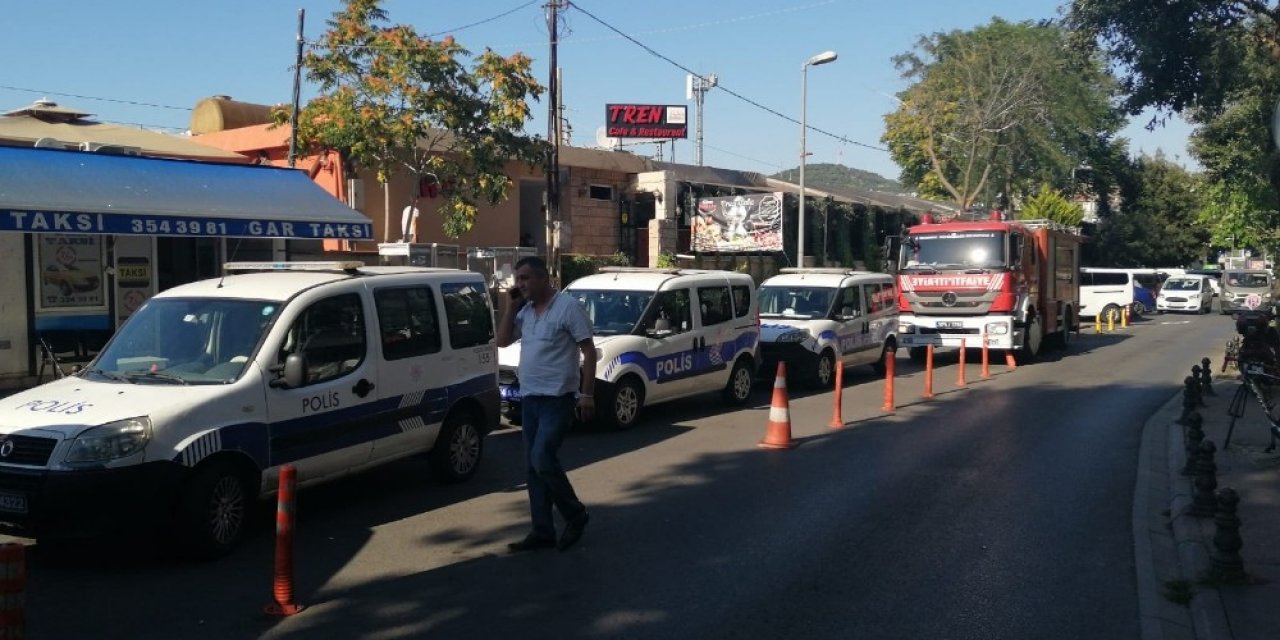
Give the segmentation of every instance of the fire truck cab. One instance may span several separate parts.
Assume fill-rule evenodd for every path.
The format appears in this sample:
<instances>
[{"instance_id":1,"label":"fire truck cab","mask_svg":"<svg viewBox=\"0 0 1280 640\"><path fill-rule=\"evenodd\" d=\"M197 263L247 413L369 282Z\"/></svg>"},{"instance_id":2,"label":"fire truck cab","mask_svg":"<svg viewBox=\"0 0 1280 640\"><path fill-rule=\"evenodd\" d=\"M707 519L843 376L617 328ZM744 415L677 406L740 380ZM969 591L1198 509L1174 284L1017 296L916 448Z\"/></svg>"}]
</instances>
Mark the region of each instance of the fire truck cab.
<instances>
[{"instance_id":1,"label":"fire truck cab","mask_svg":"<svg viewBox=\"0 0 1280 640\"><path fill-rule=\"evenodd\" d=\"M902 241L898 263L900 324L898 333L899 345L907 347L913 360L922 361L927 347L981 347L985 341L989 348L1010 350L1019 362L1033 361L1044 342L1065 348L1072 332L1078 331L1079 289L1078 281L1080 237L1075 229L1047 220L1006 220L998 211L985 218L961 216L939 221L926 214L920 224L910 227Z\"/></svg>"}]
</instances>

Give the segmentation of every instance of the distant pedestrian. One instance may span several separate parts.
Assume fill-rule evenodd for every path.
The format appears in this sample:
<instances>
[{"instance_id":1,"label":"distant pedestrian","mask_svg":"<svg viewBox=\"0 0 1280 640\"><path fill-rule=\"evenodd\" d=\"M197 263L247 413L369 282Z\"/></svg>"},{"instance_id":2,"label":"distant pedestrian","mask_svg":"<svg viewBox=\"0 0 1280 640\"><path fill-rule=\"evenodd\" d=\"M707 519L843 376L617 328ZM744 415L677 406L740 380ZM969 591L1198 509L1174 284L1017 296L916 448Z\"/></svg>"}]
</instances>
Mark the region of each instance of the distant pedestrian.
<instances>
[{"instance_id":1,"label":"distant pedestrian","mask_svg":"<svg viewBox=\"0 0 1280 640\"><path fill-rule=\"evenodd\" d=\"M584 422L594 417L594 391L596 359L591 323L584 310L574 299L552 288L545 262L538 257L525 257L515 265L516 286L509 291L511 300L498 325L496 338L500 348L521 340L518 374L521 393L523 439L526 453L527 481L532 530L524 539L508 544L510 551L525 551L555 546L564 551L580 540L588 520L587 509L578 498L557 457L558 451L574 417L575 407ZM566 522L558 542L552 508L554 504Z\"/></svg>"}]
</instances>

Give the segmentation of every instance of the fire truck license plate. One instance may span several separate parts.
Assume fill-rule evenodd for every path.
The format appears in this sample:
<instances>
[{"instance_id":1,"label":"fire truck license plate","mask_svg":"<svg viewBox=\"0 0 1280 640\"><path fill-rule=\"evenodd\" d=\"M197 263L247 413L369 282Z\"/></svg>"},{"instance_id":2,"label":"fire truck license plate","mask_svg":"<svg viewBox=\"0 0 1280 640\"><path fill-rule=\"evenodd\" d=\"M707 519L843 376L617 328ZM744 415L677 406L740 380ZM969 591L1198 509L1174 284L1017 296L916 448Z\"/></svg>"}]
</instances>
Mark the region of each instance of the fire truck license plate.
<instances>
[{"instance_id":1,"label":"fire truck license plate","mask_svg":"<svg viewBox=\"0 0 1280 640\"><path fill-rule=\"evenodd\" d=\"M936 324L938 329L959 329L963 328L963 323L958 321L940 321Z\"/></svg>"}]
</instances>

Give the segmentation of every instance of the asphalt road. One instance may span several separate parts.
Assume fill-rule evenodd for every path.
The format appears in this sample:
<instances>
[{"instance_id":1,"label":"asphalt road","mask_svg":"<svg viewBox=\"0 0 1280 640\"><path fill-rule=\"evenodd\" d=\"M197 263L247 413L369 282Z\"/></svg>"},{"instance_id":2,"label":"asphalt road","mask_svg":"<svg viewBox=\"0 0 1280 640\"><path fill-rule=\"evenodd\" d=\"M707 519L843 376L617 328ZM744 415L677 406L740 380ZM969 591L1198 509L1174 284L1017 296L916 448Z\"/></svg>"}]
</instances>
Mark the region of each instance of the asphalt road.
<instances>
[{"instance_id":1,"label":"asphalt road","mask_svg":"<svg viewBox=\"0 0 1280 640\"><path fill-rule=\"evenodd\" d=\"M1203 355L1218 361L1231 328L1227 318L1216 316L1156 316L1116 335L1082 335L1068 350L1012 372L993 363L994 378L982 382L972 351L967 388L955 388L955 354L940 354L933 401L919 401L922 373L901 354L895 415L881 413L882 385L864 366L846 374L844 430L830 431L831 393L793 394L791 407L796 450L767 452L753 446L764 434L769 390L762 384L753 407L726 413L712 395L654 408L640 427L624 433L574 433L561 454L593 518L581 544L567 553L506 554L505 545L527 531L519 433L509 429L490 436L481 473L467 484L444 487L427 480L422 461L413 460L302 493L298 504L297 595L307 610L284 620L265 619L260 611L271 600L272 534L265 522L237 554L215 563L192 565L173 560L158 540L142 538L32 547L29 555L28 628L30 638L498 638L950 638L1131 639L1139 636L1131 515L1140 428Z\"/></svg>"}]
</instances>

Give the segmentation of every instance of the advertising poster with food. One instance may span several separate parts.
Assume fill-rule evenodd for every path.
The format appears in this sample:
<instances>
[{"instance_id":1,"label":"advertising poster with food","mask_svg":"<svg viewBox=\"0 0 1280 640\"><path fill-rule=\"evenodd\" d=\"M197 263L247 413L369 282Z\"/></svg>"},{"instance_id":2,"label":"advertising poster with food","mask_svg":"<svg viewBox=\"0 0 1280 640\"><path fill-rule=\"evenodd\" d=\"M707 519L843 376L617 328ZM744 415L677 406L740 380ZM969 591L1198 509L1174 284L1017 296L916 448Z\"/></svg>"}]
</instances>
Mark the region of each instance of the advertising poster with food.
<instances>
[{"instance_id":1,"label":"advertising poster with food","mask_svg":"<svg viewBox=\"0 0 1280 640\"><path fill-rule=\"evenodd\" d=\"M782 192L699 199L691 224L692 250L698 252L776 252L783 250L782 218Z\"/></svg>"},{"instance_id":2,"label":"advertising poster with food","mask_svg":"<svg viewBox=\"0 0 1280 640\"><path fill-rule=\"evenodd\" d=\"M40 235L38 245L41 308L105 307L105 298L102 273L102 252L101 237L92 235Z\"/></svg>"}]
</instances>

